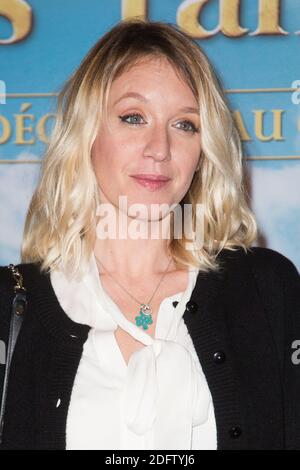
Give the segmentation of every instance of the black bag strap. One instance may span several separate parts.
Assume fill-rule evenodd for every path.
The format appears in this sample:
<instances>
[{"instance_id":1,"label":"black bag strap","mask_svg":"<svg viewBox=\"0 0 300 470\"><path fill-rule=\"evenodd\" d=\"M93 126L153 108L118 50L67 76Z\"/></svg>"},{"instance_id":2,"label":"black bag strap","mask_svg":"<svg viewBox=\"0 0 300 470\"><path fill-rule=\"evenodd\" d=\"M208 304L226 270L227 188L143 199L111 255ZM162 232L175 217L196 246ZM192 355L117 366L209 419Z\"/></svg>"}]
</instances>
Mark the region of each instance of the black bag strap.
<instances>
[{"instance_id":1,"label":"black bag strap","mask_svg":"<svg viewBox=\"0 0 300 470\"><path fill-rule=\"evenodd\" d=\"M0 443L2 443L2 439L4 423L4 418L8 384L11 362L16 343L27 307L26 289L23 285L23 278L16 266L11 263L8 267L11 271L15 281L14 290L15 295L12 304L12 310L10 324L8 346L7 350L6 367L3 388L0 417Z\"/></svg>"}]
</instances>

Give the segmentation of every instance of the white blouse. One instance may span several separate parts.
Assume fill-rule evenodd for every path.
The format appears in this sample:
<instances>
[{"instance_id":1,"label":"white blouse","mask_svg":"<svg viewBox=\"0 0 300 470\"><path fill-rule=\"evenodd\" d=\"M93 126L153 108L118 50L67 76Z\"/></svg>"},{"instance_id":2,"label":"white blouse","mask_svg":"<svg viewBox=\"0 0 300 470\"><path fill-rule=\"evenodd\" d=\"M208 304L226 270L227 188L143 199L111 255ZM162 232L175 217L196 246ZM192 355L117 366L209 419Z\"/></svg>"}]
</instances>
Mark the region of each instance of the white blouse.
<instances>
[{"instance_id":1,"label":"white blouse","mask_svg":"<svg viewBox=\"0 0 300 470\"><path fill-rule=\"evenodd\" d=\"M66 449L129 449L133 450L146 449L217 449L216 426L213 405L210 392L197 355L182 316L196 282L198 270L193 268L189 269L189 282L186 290L164 299L159 308L154 339L144 330L128 320L102 286L94 254L91 257L88 270L81 281L68 280L61 271L53 271L50 275L52 286L63 310L73 321L91 326L78 368L71 395L66 426ZM123 329L146 346L131 355L127 366L113 332L119 327ZM175 308L172 303L176 300L179 302Z\"/></svg>"}]
</instances>

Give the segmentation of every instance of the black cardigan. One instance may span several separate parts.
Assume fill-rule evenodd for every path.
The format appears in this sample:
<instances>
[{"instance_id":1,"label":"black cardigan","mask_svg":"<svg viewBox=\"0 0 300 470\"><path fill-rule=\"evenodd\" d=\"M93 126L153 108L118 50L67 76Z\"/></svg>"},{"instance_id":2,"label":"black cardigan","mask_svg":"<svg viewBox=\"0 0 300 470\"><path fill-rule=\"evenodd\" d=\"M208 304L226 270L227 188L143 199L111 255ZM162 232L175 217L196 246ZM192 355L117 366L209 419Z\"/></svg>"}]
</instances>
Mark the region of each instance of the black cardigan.
<instances>
[{"instance_id":1,"label":"black cardigan","mask_svg":"<svg viewBox=\"0 0 300 470\"><path fill-rule=\"evenodd\" d=\"M235 252L224 250L218 255L223 265L220 273L200 273L183 317L205 374L213 399L217 431L217 449L300 449L300 363L300 355L295 348L295 340L300 341L300 277L295 265L282 254L267 248L253 247L246 253L240 248ZM29 306L16 347L12 362L7 401L2 449L66 449L66 421L73 383L90 327L72 321L61 308L56 297L48 274L40 274L38 264L18 264L28 291ZM13 280L10 272L5 266L0 268L0 339L7 344L9 320L13 295ZM0 397L2 390L5 365L0 365ZM60 397L61 403L57 409L56 404Z\"/></svg>"}]
</instances>

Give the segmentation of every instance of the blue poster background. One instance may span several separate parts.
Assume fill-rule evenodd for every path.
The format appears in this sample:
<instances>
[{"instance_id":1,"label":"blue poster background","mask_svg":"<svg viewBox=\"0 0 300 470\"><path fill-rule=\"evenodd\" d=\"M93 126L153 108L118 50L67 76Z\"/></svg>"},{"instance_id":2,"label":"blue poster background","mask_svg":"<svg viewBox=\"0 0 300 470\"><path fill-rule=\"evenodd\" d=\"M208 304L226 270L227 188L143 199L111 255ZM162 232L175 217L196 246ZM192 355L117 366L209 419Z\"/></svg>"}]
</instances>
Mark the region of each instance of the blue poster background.
<instances>
[{"instance_id":1,"label":"blue poster background","mask_svg":"<svg viewBox=\"0 0 300 470\"><path fill-rule=\"evenodd\" d=\"M229 37L218 31L212 37L196 39L212 62L226 91L231 108L242 121L250 140L243 140L245 157L250 184L251 204L258 221L260 234L256 244L272 248L288 256L300 268L300 98L300 74L299 59L300 29L300 0L286 0L277 2L280 7L279 23L285 34L253 34L258 27L259 15L264 0L240 0L240 25L249 30L241 37ZM38 177L40 164L45 146L38 133L39 125L44 115L55 112L55 95L67 77L73 72L89 49L101 36L121 19L127 3L117 0L27 0L11 0L16 6L27 5L31 15L31 25L29 33L20 42L2 43L15 35L13 22L3 14L6 2L0 0L0 81L6 92L5 100L0 100L0 265L20 261L20 246L25 217L31 195ZM189 3L177 0L150 0L146 3L148 19L178 24L179 12ZM197 21L206 29L211 31L218 26L221 0L208 0L203 7ZM280 131L276 138L272 137L274 129L274 117L280 115ZM21 143L19 134L20 116L30 115L21 122L29 129L23 133ZM45 134L51 133L52 117L46 121ZM263 112L262 136L259 133L259 115ZM261 136L271 137L266 140Z\"/></svg>"}]
</instances>

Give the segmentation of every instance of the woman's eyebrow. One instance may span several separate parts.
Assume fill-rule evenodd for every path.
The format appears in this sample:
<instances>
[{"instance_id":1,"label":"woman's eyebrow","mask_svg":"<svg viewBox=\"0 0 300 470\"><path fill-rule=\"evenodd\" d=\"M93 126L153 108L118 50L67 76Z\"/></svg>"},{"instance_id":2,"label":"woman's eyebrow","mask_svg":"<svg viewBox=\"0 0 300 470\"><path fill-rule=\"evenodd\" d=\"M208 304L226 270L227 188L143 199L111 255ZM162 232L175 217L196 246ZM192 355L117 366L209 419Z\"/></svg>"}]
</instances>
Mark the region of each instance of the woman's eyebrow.
<instances>
[{"instance_id":1,"label":"woman's eyebrow","mask_svg":"<svg viewBox=\"0 0 300 470\"><path fill-rule=\"evenodd\" d=\"M127 92L119 98L117 99L113 105L114 106L120 101L126 98L130 97L146 102L148 101L148 99L142 95L136 92Z\"/></svg>"},{"instance_id":2,"label":"woman's eyebrow","mask_svg":"<svg viewBox=\"0 0 300 470\"><path fill-rule=\"evenodd\" d=\"M113 105L114 106L122 100L129 97L137 99L144 102L148 102L149 101L147 98L140 94L136 92L128 92L123 95L116 100ZM181 112L191 113L199 115L199 109L192 107L187 106L189 107L184 107L179 110Z\"/></svg>"}]
</instances>

